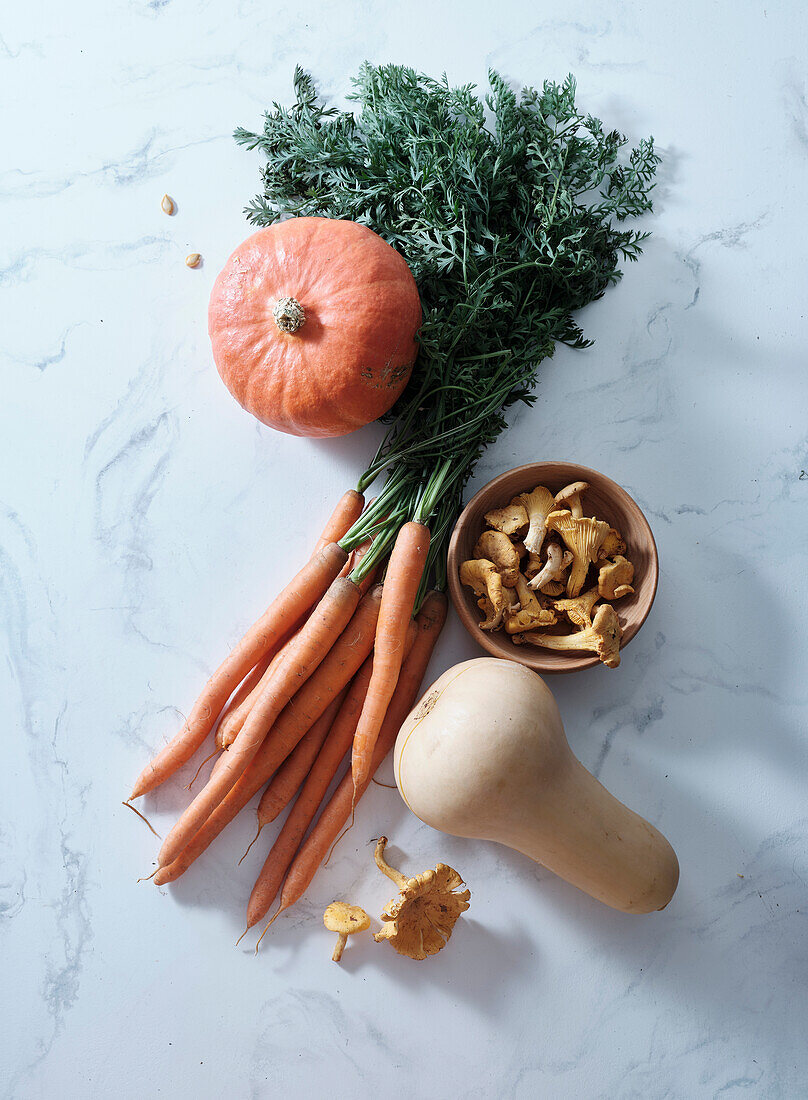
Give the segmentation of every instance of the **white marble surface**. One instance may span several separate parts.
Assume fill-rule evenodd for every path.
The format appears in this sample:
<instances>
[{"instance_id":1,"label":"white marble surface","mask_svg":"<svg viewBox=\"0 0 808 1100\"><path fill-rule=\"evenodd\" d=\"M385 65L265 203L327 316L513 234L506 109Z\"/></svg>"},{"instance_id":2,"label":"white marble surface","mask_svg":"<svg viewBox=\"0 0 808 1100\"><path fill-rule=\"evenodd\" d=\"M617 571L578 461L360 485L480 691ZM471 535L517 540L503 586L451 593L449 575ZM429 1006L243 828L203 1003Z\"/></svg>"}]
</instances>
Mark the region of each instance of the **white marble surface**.
<instances>
[{"instance_id":1,"label":"white marble surface","mask_svg":"<svg viewBox=\"0 0 808 1100\"><path fill-rule=\"evenodd\" d=\"M311 3L300 8L250 0L6 4L0 26L2 118L0 273L0 691L5 717L0 833L1 1075L3 1097L189 1098L406 1094L417 1099L799 1097L807 1094L806 558L808 467L804 237L808 166L805 9L797 3L557 4ZM264 105L289 96L292 67L302 61L337 98L362 59L406 62L457 81L482 80L489 65L524 83L576 71L582 104L636 138L653 131L665 156L647 257L583 319L597 346L582 354L562 350L543 369L538 401L481 462L478 479L539 456L579 460L620 480L645 508L658 539L662 571L656 607L616 673L600 670L553 682L573 748L613 791L660 826L679 851L683 880L669 910L645 919L612 913L506 849L442 838L413 819L393 791L376 788L362 805L355 834L259 957L234 946L255 864L234 866L252 828L248 815L172 890L134 883L155 857L154 839L120 801L150 750L172 732L208 672L305 553L332 501L352 481L373 444L374 429L333 444L286 439L258 427L229 399L211 365L204 318L211 279L247 228L240 210L256 190L258 162L229 139L235 124L258 125ZM373 868L366 841L384 829L411 870L441 858L461 868L473 891L471 910L443 955L417 966L364 938L335 967L319 914L340 893L377 912L391 891ZM453 621L434 660L434 673L476 651ZM178 784L146 803L161 829L185 800ZM179 203L171 220L158 207L165 190ZM190 250L205 256L199 271L182 265Z\"/></svg>"}]
</instances>

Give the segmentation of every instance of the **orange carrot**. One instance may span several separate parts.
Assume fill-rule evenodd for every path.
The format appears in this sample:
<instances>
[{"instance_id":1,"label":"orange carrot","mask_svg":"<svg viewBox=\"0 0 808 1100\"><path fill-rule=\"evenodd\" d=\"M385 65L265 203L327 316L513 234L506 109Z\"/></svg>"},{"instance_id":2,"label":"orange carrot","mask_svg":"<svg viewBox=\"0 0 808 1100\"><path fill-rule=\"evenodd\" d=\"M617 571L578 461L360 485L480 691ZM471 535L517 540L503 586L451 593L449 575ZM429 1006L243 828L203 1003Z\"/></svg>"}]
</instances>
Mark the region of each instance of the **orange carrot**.
<instances>
[{"instance_id":1,"label":"orange carrot","mask_svg":"<svg viewBox=\"0 0 808 1100\"><path fill-rule=\"evenodd\" d=\"M157 858L158 867L163 867L173 861L248 767L282 709L289 704L286 722L274 731L269 746L267 779L286 758L323 710L351 679L372 646L380 598L375 589L364 597L356 618L350 620L359 600L359 588L347 577L337 577L287 652L276 673L253 708L231 748L220 756L221 770L215 767L206 786L196 797L165 839ZM323 668L310 685L306 683L322 664Z\"/></svg>"},{"instance_id":2,"label":"orange carrot","mask_svg":"<svg viewBox=\"0 0 808 1100\"><path fill-rule=\"evenodd\" d=\"M298 621L326 592L346 561L346 554L337 544L330 544L311 558L248 631L209 680L178 735L152 759L137 779L129 800L140 796L156 787L183 765L200 746L215 723L231 694L253 667Z\"/></svg>"},{"instance_id":3,"label":"orange carrot","mask_svg":"<svg viewBox=\"0 0 808 1100\"><path fill-rule=\"evenodd\" d=\"M263 690L272 674L273 666L269 666L258 683L253 687L248 696L240 701L238 706L225 713L217 729L216 742L219 750L228 748L234 742L255 702ZM346 576L358 565L370 547L372 540L366 540L352 551L339 575ZM358 585L363 596L370 589L379 567L370 572ZM325 529L322 541L339 510L339 505ZM345 494L340 503L345 502L355 491L351 490ZM276 658L283 652L283 645L276 650ZM362 501L360 494L355 494ZM332 530L337 529L331 525Z\"/></svg>"},{"instance_id":4,"label":"orange carrot","mask_svg":"<svg viewBox=\"0 0 808 1100\"><path fill-rule=\"evenodd\" d=\"M326 545L332 542L337 542L344 537L362 513L365 503L363 495L354 490L347 490L341 498L325 526L322 534L314 549L315 554Z\"/></svg>"},{"instance_id":5,"label":"orange carrot","mask_svg":"<svg viewBox=\"0 0 808 1100\"><path fill-rule=\"evenodd\" d=\"M348 694L327 737L328 750L322 749L326 756L333 756L337 746L342 744L344 731L350 728L350 736L352 740L367 688L372 667L372 655L367 658L353 679L348 690ZM295 794L300 784L290 790L290 784L285 782L284 769L280 769L266 789L257 808L259 828L274 821ZM332 778L338 764L350 747L350 739L341 752L332 769ZM319 755L315 754L319 767L323 767Z\"/></svg>"},{"instance_id":6,"label":"orange carrot","mask_svg":"<svg viewBox=\"0 0 808 1100\"><path fill-rule=\"evenodd\" d=\"M233 714L256 687L274 656L276 651L272 650L261 658L244 679L224 709L216 729L214 754L222 750L224 746L222 739L222 729L231 718ZM197 777L206 759L198 770L193 779L188 785L188 790Z\"/></svg>"},{"instance_id":7,"label":"orange carrot","mask_svg":"<svg viewBox=\"0 0 808 1100\"><path fill-rule=\"evenodd\" d=\"M252 762L240 779L178 857L156 873L154 881L159 885L176 879L199 857L222 830L267 782L304 734L332 703L339 692L348 684L372 650L375 627L381 596L381 585L365 596L345 631L320 668L280 716L269 736L265 739ZM229 754L223 753L215 767L211 778L223 764Z\"/></svg>"},{"instance_id":8,"label":"orange carrot","mask_svg":"<svg viewBox=\"0 0 808 1100\"><path fill-rule=\"evenodd\" d=\"M227 716L223 717L217 730L217 742L222 749L229 749L241 730L252 708L276 672L288 649L299 632L299 630L290 636L283 645L275 651L259 680L252 688L248 695Z\"/></svg>"},{"instance_id":9,"label":"orange carrot","mask_svg":"<svg viewBox=\"0 0 808 1100\"><path fill-rule=\"evenodd\" d=\"M155 885L163 885L178 879L203 853L223 830L251 800L266 783L268 776L266 769L262 767L262 754L266 754L267 746L266 740L251 765L177 858L170 864L157 870L153 878ZM327 733L333 722L343 698L341 694L332 700L311 728L310 733L320 728Z\"/></svg>"},{"instance_id":10,"label":"orange carrot","mask_svg":"<svg viewBox=\"0 0 808 1100\"><path fill-rule=\"evenodd\" d=\"M359 791L355 792L351 772L346 774L294 858L283 885L279 907L269 924L302 896L352 813L352 808L367 788L373 775L393 745L401 725L415 702L431 655L446 618L447 602L443 593L430 592L416 620L417 634L412 650L402 666L396 691L387 710L372 756L368 777Z\"/></svg>"},{"instance_id":11,"label":"orange carrot","mask_svg":"<svg viewBox=\"0 0 808 1100\"><path fill-rule=\"evenodd\" d=\"M202 761L187 789L193 785L202 767L219 751L231 744L257 696L256 689L273 657L283 648L292 633L288 631L286 637L278 640L261 658L243 680L236 693L224 709L216 731L215 752ZM313 552L313 557L331 543L336 543L345 535L361 514L364 506L364 497L355 490L348 490L340 500L325 526ZM339 575L346 575L353 567L354 557L352 553L344 563Z\"/></svg>"},{"instance_id":12,"label":"orange carrot","mask_svg":"<svg viewBox=\"0 0 808 1100\"><path fill-rule=\"evenodd\" d=\"M331 782L350 747L371 677L373 658L369 656L353 681L345 700L292 808L267 857L250 896L247 912L247 930L263 918L274 900L283 879L308 828L315 816ZM283 808L280 798L273 796L274 779L263 795L258 807L259 834L264 825L272 821ZM412 620L405 643L406 652L410 650L415 641L417 628Z\"/></svg>"},{"instance_id":13,"label":"orange carrot","mask_svg":"<svg viewBox=\"0 0 808 1100\"><path fill-rule=\"evenodd\" d=\"M338 577L331 585L291 644L287 647L229 751L221 755L219 762L204 789L197 794L168 835L158 855L158 867L172 862L248 767L278 715L321 664L348 623L360 599L359 589L350 579Z\"/></svg>"},{"instance_id":14,"label":"orange carrot","mask_svg":"<svg viewBox=\"0 0 808 1100\"><path fill-rule=\"evenodd\" d=\"M217 748L228 749L242 728L252 707L266 685L283 653L283 646L277 652L274 660L267 669L264 675L248 696L227 719L223 718L217 730ZM340 575L346 577L361 560L372 544L367 540L353 550ZM378 566L368 573L359 584L360 593L364 595L372 585L378 570Z\"/></svg>"},{"instance_id":15,"label":"orange carrot","mask_svg":"<svg viewBox=\"0 0 808 1100\"><path fill-rule=\"evenodd\" d=\"M258 694L257 687L274 655L284 648L283 643L267 654L244 679L241 686L223 712L217 730L217 749L230 748ZM351 487L338 501L312 553L317 554L332 542L338 542L352 528L365 506L365 497ZM343 566L340 575L345 575L352 570L355 563L353 552Z\"/></svg>"},{"instance_id":16,"label":"orange carrot","mask_svg":"<svg viewBox=\"0 0 808 1100\"><path fill-rule=\"evenodd\" d=\"M242 682L237 690L233 695L222 714L220 725L243 701L250 693L259 681L277 653L277 650L271 650L260 659Z\"/></svg>"},{"instance_id":17,"label":"orange carrot","mask_svg":"<svg viewBox=\"0 0 808 1100\"><path fill-rule=\"evenodd\" d=\"M352 773L356 793L368 780L374 747L390 701L395 691L401 667L404 642L427 557L430 541L429 529L421 523L408 522L399 531L386 572L375 645L373 674L354 739L352 757Z\"/></svg>"},{"instance_id":18,"label":"orange carrot","mask_svg":"<svg viewBox=\"0 0 808 1100\"><path fill-rule=\"evenodd\" d=\"M324 724L321 717L306 733L278 769L268 785L257 808L258 830L239 862L241 863L257 840L264 825L270 823L287 806L303 783L329 734L331 723ZM346 685L335 701L341 706L348 690ZM333 703L326 713L331 714ZM266 808L262 815L262 806Z\"/></svg>"},{"instance_id":19,"label":"orange carrot","mask_svg":"<svg viewBox=\"0 0 808 1100\"><path fill-rule=\"evenodd\" d=\"M279 717L271 734L265 740L241 778L188 844L179 857L157 872L154 880L158 885L178 878L203 852L273 775L302 737L353 677L372 649L382 587L378 585L364 597L339 640L313 676ZM224 751L211 772L211 780L224 765L230 753Z\"/></svg>"},{"instance_id":20,"label":"orange carrot","mask_svg":"<svg viewBox=\"0 0 808 1100\"><path fill-rule=\"evenodd\" d=\"M264 684L263 677L273 656L283 648L283 642L263 658L246 678L223 712L216 733L216 747L218 751L230 747ZM355 490L348 490L340 500L325 526L312 554L317 555L327 544L338 542L349 530L361 514L364 507L364 497ZM356 560L354 551L343 566L340 575L347 575L361 557ZM369 541L358 549L364 553L370 545Z\"/></svg>"}]
</instances>

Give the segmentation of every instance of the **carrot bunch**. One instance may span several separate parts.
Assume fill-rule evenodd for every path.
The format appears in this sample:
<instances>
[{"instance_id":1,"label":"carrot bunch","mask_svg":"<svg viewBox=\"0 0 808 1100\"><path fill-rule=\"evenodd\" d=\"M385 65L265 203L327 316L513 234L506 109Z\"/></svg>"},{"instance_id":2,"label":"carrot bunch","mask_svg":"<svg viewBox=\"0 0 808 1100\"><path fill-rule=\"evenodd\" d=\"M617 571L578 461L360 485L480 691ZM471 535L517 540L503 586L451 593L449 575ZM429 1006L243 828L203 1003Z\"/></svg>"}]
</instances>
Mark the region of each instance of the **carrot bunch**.
<instances>
[{"instance_id":1,"label":"carrot bunch","mask_svg":"<svg viewBox=\"0 0 808 1100\"><path fill-rule=\"evenodd\" d=\"M429 564L430 532L424 523L411 521L391 527L390 516L352 490L342 496L309 560L238 643L208 681L178 735L152 759L135 782L130 801L151 791L185 765L215 730L215 763L204 787L195 795L162 844L153 881L161 885L178 879L262 788L256 838L294 800L294 804L266 857L250 897L247 912L247 930L264 917L280 891L279 914L300 898L346 825L414 703L430 657L446 617L446 599L439 591L424 591ZM350 765L329 802L322 803L349 750ZM382 582L373 583L384 567Z\"/></svg>"}]
</instances>

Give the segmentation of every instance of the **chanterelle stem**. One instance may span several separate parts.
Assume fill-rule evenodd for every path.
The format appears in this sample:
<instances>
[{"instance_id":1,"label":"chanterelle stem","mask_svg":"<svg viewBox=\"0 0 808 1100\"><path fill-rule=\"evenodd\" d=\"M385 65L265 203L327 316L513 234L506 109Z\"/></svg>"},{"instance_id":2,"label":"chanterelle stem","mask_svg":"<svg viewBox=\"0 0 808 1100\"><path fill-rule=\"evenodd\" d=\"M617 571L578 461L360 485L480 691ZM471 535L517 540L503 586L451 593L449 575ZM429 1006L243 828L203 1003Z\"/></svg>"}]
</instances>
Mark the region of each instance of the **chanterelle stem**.
<instances>
[{"instance_id":1,"label":"chanterelle stem","mask_svg":"<svg viewBox=\"0 0 808 1100\"><path fill-rule=\"evenodd\" d=\"M397 886L402 891L409 881L408 878L388 864L384 857L384 852L388 841L387 837L383 836L378 839L374 853L374 857L376 864L380 871L392 880Z\"/></svg>"},{"instance_id":2,"label":"chanterelle stem","mask_svg":"<svg viewBox=\"0 0 808 1100\"><path fill-rule=\"evenodd\" d=\"M332 961L340 962L347 939L347 934L339 932L336 946L332 955Z\"/></svg>"},{"instance_id":3,"label":"chanterelle stem","mask_svg":"<svg viewBox=\"0 0 808 1100\"><path fill-rule=\"evenodd\" d=\"M305 313L300 303L294 297L280 297L273 308L273 317L280 331L291 334L297 331L305 323Z\"/></svg>"}]
</instances>

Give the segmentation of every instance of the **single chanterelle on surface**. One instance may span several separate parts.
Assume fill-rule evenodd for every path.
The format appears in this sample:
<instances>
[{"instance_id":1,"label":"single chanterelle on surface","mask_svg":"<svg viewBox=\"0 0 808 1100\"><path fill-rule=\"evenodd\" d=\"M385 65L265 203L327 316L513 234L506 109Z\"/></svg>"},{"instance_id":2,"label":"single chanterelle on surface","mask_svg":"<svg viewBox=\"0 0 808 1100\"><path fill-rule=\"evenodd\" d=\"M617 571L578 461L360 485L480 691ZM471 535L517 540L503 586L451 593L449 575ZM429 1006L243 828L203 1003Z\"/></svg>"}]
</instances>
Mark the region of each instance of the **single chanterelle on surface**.
<instances>
[{"instance_id":1,"label":"single chanterelle on surface","mask_svg":"<svg viewBox=\"0 0 808 1100\"><path fill-rule=\"evenodd\" d=\"M399 887L400 893L387 904L381 915L382 929L373 935L377 943L387 939L398 953L416 960L423 960L441 950L448 940L459 917L469 906L470 890L457 890L464 884L459 872L439 862L434 870L428 870L410 879L390 866L383 857L388 838L379 837L374 855L378 868Z\"/></svg>"},{"instance_id":2,"label":"single chanterelle on surface","mask_svg":"<svg viewBox=\"0 0 808 1100\"><path fill-rule=\"evenodd\" d=\"M338 939L332 957L333 961L339 962L349 935L365 930L369 927L370 919L368 915L361 907L348 905L340 902L336 902L329 905L325 911L323 919L325 927L329 930L338 934Z\"/></svg>"}]
</instances>

